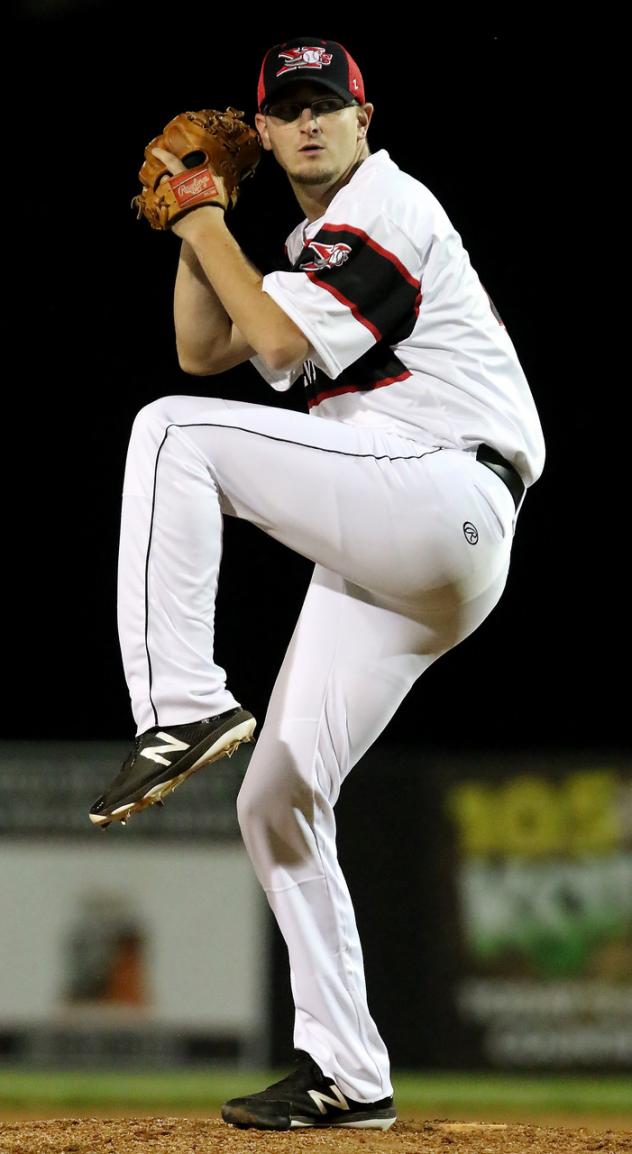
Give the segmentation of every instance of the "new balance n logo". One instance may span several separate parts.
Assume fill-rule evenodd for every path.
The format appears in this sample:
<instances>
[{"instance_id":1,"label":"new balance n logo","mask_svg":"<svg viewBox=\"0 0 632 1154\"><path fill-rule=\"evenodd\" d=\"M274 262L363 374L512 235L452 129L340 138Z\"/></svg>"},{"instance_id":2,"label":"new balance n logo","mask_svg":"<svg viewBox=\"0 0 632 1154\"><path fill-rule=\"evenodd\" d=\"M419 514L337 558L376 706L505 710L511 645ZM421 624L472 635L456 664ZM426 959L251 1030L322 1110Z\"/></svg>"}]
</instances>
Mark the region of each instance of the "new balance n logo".
<instances>
[{"instance_id":1,"label":"new balance n logo","mask_svg":"<svg viewBox=\"0 0 632 1154\"><path fill-rule=\"evenodd\" d=\"M171 761L162 754L174 753L185 750L189 748L189 744L181 741L165 732L160 731L156 734L156 738L167 744L153 746L149 746L142 750L142 756L162 765L171 766Z\"/></svg>"},{"instance_id":2,"label":"new balance n logo","mask_svg":"<svg viewBox=\"0 0 632 1154\"><path fill-rule=\"evenodd\" d=\"M336 1097L330 1097L322 1092L315 1090L309 1090L308 1093L311 1098L322 1114L327 1114L326 1104L342 1110L349 1110L350 1108L344 1096L340 1090L335 1084L331 1084L330 1089Z\"/></svg>"}]
</instances>

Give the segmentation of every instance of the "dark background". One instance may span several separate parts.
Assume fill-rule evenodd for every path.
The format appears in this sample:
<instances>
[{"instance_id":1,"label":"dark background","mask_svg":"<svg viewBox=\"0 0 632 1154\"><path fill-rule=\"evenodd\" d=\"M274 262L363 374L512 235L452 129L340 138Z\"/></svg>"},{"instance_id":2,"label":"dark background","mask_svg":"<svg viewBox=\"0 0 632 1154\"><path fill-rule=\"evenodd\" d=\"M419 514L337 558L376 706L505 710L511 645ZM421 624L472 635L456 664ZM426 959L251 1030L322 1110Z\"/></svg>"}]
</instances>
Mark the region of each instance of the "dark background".
<instances>
[{"instance_id":1,"label":"dark background","mask_svg":"<svg viewBox=\"0 0 632 1154\"><path fill-rule=\"evenodd\" d=\"M141 405L169 392L222 396L304 409L300 383L288 395L274 393L249 364L212 379L188 377L176 364L171 295L180 242L172 235L155 233L129 209L145 144L179 110L234 105L253 122L259 68L266 48L290 36L313 32L343 42L360 64L374 112L368 140L429 187L449 214L514 341L541 414L548 454L544 475L528 494L519 519L509 583L500 605L477 632L423 675L389 726L389 735L422 747L614 746L624 744L622 703L611 666L619 644L617 610L610 584L610 547L599 514L599 483L591 469L578 467L595 444L594 364L584 344L589 288L569 262L576 170L591 152L577 156L577 131L586 97L578 48L539 29L536 36L479 18L476 27L406 28L381 8L377 25L360 8L338 20L329 9L313 18L294 8L288 18L192 4L185 11L91 2L52 4L34 0L20 8L17 48L23 78L8 116L31 164L7 164L4 188L20 182L19 212L10 216L6 232L17 248L11 292L19 306L8 339L18 361L11 387L19 415L4 428L10 502L19 523L5 551L6 569L18 581L6 613L15 701L4 720L4 737L119 738L135 732L118 650L115 594L120 493L130 424ZM217 659L228 671L230 689L261 721L309 579L312 565L249 525L227 517L217 620ZM283 172L267 152L228 223L245 251L263 272L275 266L287 234L303 216ZM572 323L564 309L574 301Z\"/></svg>"}]
</instances>

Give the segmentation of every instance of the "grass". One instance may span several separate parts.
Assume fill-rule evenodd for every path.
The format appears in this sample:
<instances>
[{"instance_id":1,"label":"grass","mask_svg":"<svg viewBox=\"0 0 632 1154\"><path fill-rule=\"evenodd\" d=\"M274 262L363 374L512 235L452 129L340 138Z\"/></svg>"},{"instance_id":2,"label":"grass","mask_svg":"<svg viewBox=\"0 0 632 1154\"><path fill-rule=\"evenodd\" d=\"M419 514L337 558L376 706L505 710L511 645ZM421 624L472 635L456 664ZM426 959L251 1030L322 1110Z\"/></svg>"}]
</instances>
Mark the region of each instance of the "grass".
<instances>
[{"instance_id":1,"label":"grass","mask_svg":"<svg viewBox=\"0 0 632 1154\"><path fill-rule=\"evenodd\" d=\"M152 1110L179 1112L186 1110L216 1111L225 1099L262 1088L288 1071L263 1072L212 1068L204 1070L142 1073L138 1072L59 1071L47 1072L0 1068L0 1110L39 1109ZM630 1080L614 1076L549 1076L411 1072L394 1071L393 1082L400 1113L422 1113L426 1116L453 1116L466 1110L470 1115L527 1110L545 1113L590 1114L629 1114L632 1122L632 1086Z\"/></svg>"}]
</instances>

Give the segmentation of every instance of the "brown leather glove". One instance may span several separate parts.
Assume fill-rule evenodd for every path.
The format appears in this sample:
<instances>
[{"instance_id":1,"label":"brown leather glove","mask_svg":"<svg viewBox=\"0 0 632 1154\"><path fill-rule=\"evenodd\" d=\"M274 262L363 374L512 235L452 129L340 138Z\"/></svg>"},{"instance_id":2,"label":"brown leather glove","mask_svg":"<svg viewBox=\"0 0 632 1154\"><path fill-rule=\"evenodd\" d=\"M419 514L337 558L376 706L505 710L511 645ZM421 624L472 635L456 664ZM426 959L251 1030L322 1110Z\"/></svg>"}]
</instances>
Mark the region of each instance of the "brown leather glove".
<instances>
[{"instance_id":1,"label":"brown leather glove","mask_svg":"<svg viewBox=\"0 0 632 1154\"><path fill-rule=\"evenodd\" d=\"M145 216L153 229L166 230L178 219L200 205L215 205L225 210L236 205L241 181L253 174L262 154L262 148L257 131L245 122L241 111L228 107L225 112L209 109L179 114L166 125L162 134L151 140L145 149L145 160L138 174L144 189L131 201L138 211L138 218ZM179 157L188 170L172 176L162 160L153 155L152 148L161 148Z\"/></svg>"}]
</instances>

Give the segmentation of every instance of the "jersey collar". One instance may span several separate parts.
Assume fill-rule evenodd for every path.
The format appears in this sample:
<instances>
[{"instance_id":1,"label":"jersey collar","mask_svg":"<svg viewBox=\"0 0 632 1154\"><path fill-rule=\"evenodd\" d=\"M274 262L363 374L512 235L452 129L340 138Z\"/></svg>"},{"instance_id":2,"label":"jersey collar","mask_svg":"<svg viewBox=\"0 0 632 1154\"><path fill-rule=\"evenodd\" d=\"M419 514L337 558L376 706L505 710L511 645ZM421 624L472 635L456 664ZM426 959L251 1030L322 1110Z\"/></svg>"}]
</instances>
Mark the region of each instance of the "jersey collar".
<instances>
[{"instance_id":1,"label":"jersey collar","mask_svg":"<svg viewBox=\"0 0 632 1154\"><path fill-rule=\"evenodd\" d=\"M369 155L358 167L349 181L338 190L324 213L320 217L313 221L304 220L301 227L301 235L304 246L311 237L318 231L323 220L337 201L339 196L350 187L358 184L367 170L390 159L387 149L381 149Z\"/></svg>"}]
</instances>

